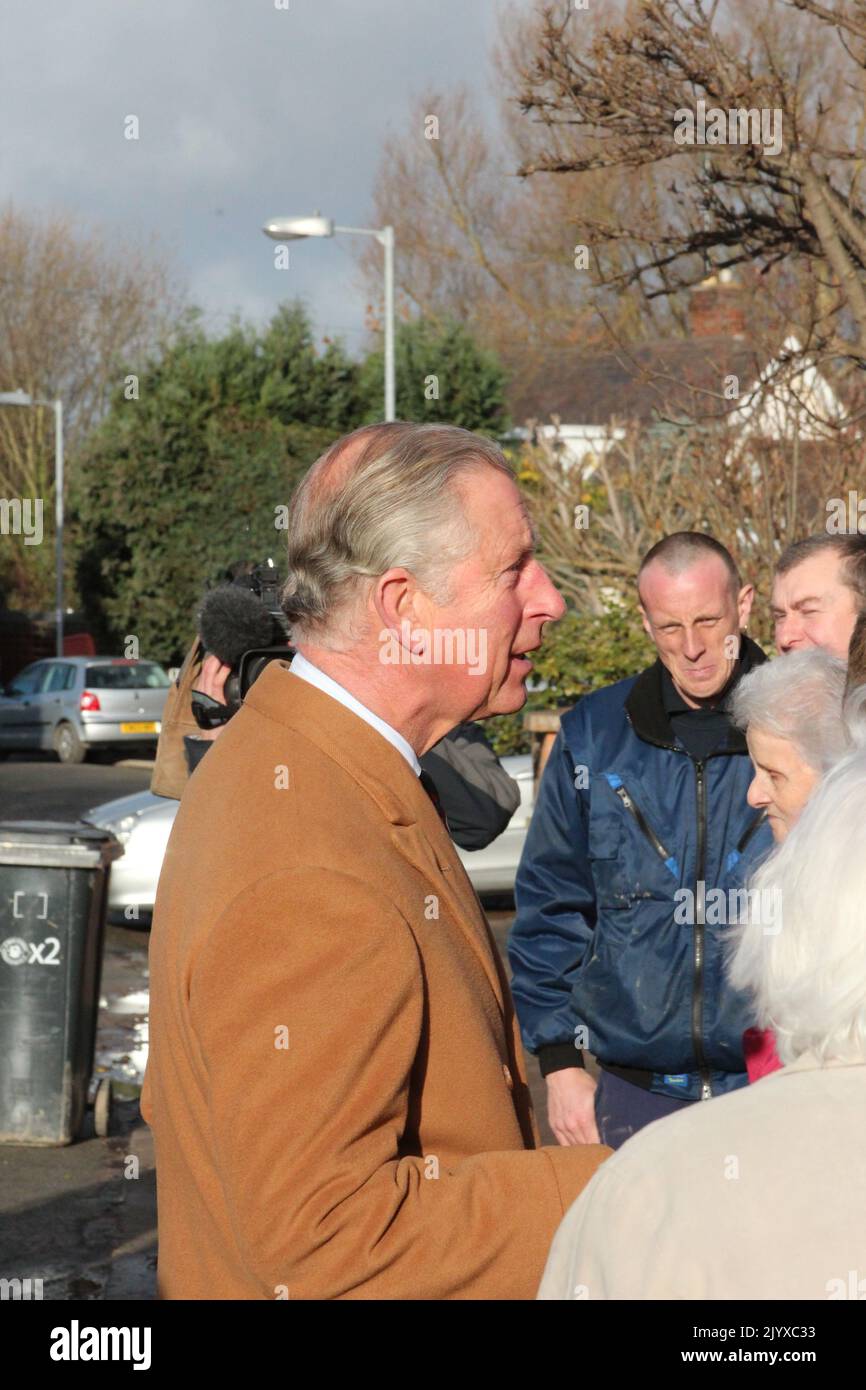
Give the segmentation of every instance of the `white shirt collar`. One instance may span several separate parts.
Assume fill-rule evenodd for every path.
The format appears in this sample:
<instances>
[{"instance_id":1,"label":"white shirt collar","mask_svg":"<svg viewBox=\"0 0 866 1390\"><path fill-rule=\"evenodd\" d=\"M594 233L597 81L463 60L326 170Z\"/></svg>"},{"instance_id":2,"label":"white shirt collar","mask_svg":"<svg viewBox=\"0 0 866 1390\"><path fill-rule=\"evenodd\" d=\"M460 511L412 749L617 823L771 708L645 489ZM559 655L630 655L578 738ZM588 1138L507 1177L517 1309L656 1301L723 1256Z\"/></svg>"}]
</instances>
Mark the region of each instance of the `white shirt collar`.
<instances>
[{"instance_id":1,"label":"white shirt collar","mask_svg":"<svg viewBox=\"0 0 866 1390\"><path fill-rule=\"evenodd\" d=\"M417 776L421 771L421 765L413 748L401 734L365 706L350 692L304 657L300 652L296 652L291 663L290 672L326 693L350 710L376 730L402 754Z\"/></svg>"}]
</instances>

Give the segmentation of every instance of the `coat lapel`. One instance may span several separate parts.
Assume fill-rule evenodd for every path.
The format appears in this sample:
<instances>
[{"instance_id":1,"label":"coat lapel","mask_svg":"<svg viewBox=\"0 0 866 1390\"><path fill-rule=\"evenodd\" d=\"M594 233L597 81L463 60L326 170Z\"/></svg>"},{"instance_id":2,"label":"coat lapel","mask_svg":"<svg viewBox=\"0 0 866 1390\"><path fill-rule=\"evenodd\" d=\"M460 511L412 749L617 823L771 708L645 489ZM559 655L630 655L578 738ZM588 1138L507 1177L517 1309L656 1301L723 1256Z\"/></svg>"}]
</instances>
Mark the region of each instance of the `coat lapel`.
<instances>
[{"instance_id":1,"label":"coat lapel","mask_svg":"<svg viewBox=\"0 0 866 1390\"><path fill-rule=\"evenodd\" d=\"M338 701L306 681L291 675L287 662L271 662L248 692L245 703L269 718L295 730L344 768L376 803L391 826L390 839L397 851L427 879L435 893L444 901L480 961L503 1016L504 998L493 943L483 910L453 844L433 804L407 761L379 732Z\"/></svg>"},{"instance_id":2,"label":"coat lapel","mask_svg":"<svg viewBox=\"0 0 866 1390\"><path fill-rule=\"evenodd\" d=\"M431 805L431 811L437 822L437 827L416 824L393 826L391 833L392 842L405 859L427 878L440 898L444 900L479 959L501 1010L504 1014L504 999L493 953L495 949L482 909L464 867L435 811ZM440 843L447 840L447 846Z\"/></svg>"}]
</instances>

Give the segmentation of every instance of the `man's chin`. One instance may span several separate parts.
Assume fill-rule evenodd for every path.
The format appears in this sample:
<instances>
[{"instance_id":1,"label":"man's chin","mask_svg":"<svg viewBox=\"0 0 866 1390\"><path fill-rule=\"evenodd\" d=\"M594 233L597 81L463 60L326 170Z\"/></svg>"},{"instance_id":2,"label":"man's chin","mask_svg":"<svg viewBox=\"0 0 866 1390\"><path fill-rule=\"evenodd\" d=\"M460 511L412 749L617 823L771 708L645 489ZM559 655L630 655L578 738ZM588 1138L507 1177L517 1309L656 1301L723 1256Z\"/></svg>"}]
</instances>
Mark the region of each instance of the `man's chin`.
<instances>
[{"instance_id":1,"label":"man's chin","mask_svg":"<svg viewBox=\"0 0 866 1390\"><path fill-rule=\"evenodd\" d=\"M703 680L689 679L683 676L679 677L676 682L680 690L686 697L698 701L710 700L721 693L729 679L729 672L720 672L714 671Z\"/></svg>"},{"instance_id":2,"label":"man's chin","mask_svg":"<svg viewBox=\"0 0 866 1390\"><path fill-rule=\"evenodd\" d=\"M468 719L493 719L494 714L516 714L518 709L522 709L526 702L528 693L522 681L516 688L512 685L505 685L493 694L489 695L484 704L475 709L473 714L468 714Z\"/></svg>"},{"instance_id":3,"label":"man's chin","mask_svg":"<svg viewBox=\"0 0 866 1390\"><path fill-rule=\"evenodd\" d=\"M515 713L525 706L528 696L525 682L521 682L516 686L510 684L505 686L489 699L484 714L477 716L485 718L500 715Z\"/></svg>"}]
</instances>

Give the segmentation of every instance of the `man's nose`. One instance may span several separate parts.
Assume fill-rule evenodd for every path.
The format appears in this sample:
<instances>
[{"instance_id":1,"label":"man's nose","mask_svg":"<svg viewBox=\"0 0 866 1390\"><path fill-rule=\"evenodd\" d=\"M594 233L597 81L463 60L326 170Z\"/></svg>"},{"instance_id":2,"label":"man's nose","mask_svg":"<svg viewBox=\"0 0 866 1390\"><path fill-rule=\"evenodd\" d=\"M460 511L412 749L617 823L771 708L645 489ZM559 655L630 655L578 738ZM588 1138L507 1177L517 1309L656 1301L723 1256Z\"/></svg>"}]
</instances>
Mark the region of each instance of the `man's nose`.
<instances>
[{"instance_id":1,"label":"man's nose","mask_svg":"<svg viewBox=\"0 0 866 1390\"><path fill-rule=\"evenodd\" d=\"M682 651L683 655L688 659L695 660L703 654L706 645L700 632L694 629L685 629Z\"/></svg>"},{"instance_id":2,"label":"man's nose","mask_svg":"<svg viewBox=\"0 0 866 1390\"><path fill-rule=\"evenodd\" d=\"M803 636L801 624L795 615L786 615L785 617L777 619L774 628L774 634L776 645L780 651L787 652L802 641Z\"/></svg>"},{"instance_id":3,"label":"man's nose","mask_svg":"<svg viewBox=\"0 0 866 1390\"><path fill-rule=\"evenodd\" d=\"M549 620L559 620L566 611L566 603L544 568L539 563L537 581L533 586L532 605L539 613L544 613Z\"/></svg>"}]
</instances>

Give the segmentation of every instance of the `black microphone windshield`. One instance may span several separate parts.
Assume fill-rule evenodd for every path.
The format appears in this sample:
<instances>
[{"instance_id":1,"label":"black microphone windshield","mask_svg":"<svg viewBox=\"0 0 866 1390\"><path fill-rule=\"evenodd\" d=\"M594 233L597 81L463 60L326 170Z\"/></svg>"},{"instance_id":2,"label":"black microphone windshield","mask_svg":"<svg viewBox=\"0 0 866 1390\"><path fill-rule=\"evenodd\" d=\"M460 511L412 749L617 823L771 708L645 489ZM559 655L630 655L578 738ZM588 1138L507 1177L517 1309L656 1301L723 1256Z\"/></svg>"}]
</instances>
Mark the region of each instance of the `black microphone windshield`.
<instances>
[{"instance_id":1,"label":"black microphone windshield","mask_svg":"<svg viewBox=\"0 0 866 1390\"><path fill-rule=\"evenodd\" d=\"M229 584L216 587L205 596L199 614L199 633L203 646L227 665L235 667L246 650L267 647L275 642L274 621L259 599L248 589L239 585Z\"/></svg>"}]
</instances>

